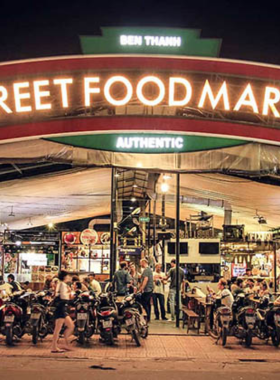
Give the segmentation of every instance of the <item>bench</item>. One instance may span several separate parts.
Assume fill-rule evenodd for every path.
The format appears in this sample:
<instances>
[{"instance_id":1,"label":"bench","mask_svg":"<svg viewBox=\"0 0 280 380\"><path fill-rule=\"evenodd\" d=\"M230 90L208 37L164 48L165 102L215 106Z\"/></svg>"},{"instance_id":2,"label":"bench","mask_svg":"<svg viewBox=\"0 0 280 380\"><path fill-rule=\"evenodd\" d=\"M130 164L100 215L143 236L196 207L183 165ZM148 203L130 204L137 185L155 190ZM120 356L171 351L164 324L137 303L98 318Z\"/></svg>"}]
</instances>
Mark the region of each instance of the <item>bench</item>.
<instances>
[{"instance_id":1,"label":"bench","mask_svg":"<svg viewBox=\"0 0 280 380\"><path fill-rule=\"evenodd\" d=\"M200 324L200 320L199 315L192 310L188 309L187 307L183 307L182 309L183 315L183 322L182 329L187 323L188 329L187 327L187 332L188 334L189 330L197 330L198 335L199 334Z\"/></svg>"}]
</instances>

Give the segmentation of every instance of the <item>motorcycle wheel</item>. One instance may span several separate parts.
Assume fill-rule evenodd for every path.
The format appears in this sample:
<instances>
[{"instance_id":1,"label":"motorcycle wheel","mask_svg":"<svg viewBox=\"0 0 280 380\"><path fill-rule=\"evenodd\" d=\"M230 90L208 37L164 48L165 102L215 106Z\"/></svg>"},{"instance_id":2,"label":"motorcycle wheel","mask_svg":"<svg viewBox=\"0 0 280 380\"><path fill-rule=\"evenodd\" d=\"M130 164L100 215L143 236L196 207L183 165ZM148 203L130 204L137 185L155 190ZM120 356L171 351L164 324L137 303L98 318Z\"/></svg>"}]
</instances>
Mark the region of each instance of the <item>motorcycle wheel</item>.
<instances>
[{"instance_id":1,"label":"motorcycle wheel","mask_svg":"<svg viewBox=\"0 0 280 380\"><path fill-rule=\"evenodd\" d=\"M11 325L9 328L6 328L6 333L5 331L6 337L6 345L8 346L12 346L13 344L13 329Z\"/></svg>"},{"instance_id":2,"label":"motorcycle wheel","mask_svg":"<svg viewBox=\"0 0 280 380\"><path fill-rule=\"evenodd\" d=\"M141 334L140 332L141 338L145 339L147 338L149 333L148 328L148 326L143 326L145 327L141 327Z\"/></svg>"},{"instance_id":3,"label":"motorcycle wheel","mask_svg":"<svg viewBox=\"0 0 280 380\"><path fill-rule=\"evenodd\" d=\"M139 328L137 327L133 330L132 331L132 335L133 339L135 342L137 346L138 347L142 346L141 345L140 337Z\"/></svg>"},{"instance_id":4,"label":"motorcycle wheel","mask_svg":"<svg viewBox=\"0 0 280 380\"><path fill-rule=\"evenodd\" d=\"M271 336L273 345L275 346L273 347L279 347L280 341L280 331L278 328L275 332L275 330L273 331Z\"/></svg>"},{"instance_id":5,"label":"motorcycle wheel","mask_svg":"<svg viewBox=\"0 0 280 380\"><path fill-rule=\"evenodd\" d=\"M252 331L250 330L246 332L245 339L245 344L248 349L252 344Z\"/></svg>"},{"instance_id":6,"label":"motorcycle wheel","mask_svg":"<svg viewBox=\"0 0 280 380\"><path fill-rule=\"evenodd\" d=\"M227 341L227 337L228 333L227 334L227 329L223 327L221 333L222 342L222 346L225 346Z\"/></svg>"},{"instance_id":7,"label":"motorcycle wheel","mask_svg":"<svg viewBox=\"0 0 280 380\"><path fill-rule=\"evenodd\" d=\"M85 343L85 336L84 332L79 332L77 341L78 341L79 344L84 345Z\"/></svg>"},{"instance_id":8,"label":"motorcycle wheel","mask_svg":"<svg viewBox=\"0 0 280 380\"><path fill-rule=\"evenodd\" d=\"M33 326L32 331L32 342L35 346L37 344L38 340L38 328L37 326Z\"/></svg>"},{"instance_id":9,"label":"motorcycle wheel","mask_svg":"<svg viewBox=\"0 0 280 380\"><path fill-rule=\"evenodd\" d=\"M106 334L105 339L105 343L110 346L113 346L114 345L114 341L113 332L111 329L110 333Z\"/></svg>"}]
</instances>

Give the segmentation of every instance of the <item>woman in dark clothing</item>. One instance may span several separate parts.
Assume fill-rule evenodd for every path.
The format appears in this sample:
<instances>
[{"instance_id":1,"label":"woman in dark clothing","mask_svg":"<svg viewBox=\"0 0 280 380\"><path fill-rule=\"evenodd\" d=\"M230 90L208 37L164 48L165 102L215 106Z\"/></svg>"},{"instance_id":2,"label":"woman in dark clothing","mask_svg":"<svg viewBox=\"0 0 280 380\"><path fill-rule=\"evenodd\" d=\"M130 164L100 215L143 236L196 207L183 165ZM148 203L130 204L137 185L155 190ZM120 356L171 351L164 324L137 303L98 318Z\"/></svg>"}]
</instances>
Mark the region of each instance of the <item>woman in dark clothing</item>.
<instances>
[{"instance_id":1,"label":"woman in dark clothing","mask_svg":"<svg viewBox=\"0 0 280 380\"><path fill-rule=\"evenodd\" d=\"M58 277L59 281L56 288L55 294L55 298L57 305L54 315L55 321L55 328L53 336L52 346L51 351L53 353L59 353L71 350L69 339L72 334L74 330L74 323L70 317L67 313L67 301L69 301L71 297L71 288L66 284L72 280L66 271L61 271ZM64 324L66 325L66 329L64 335L65 344L62 349L58 348L58 341L60 332Z\"/></svg>"}]
</instances>

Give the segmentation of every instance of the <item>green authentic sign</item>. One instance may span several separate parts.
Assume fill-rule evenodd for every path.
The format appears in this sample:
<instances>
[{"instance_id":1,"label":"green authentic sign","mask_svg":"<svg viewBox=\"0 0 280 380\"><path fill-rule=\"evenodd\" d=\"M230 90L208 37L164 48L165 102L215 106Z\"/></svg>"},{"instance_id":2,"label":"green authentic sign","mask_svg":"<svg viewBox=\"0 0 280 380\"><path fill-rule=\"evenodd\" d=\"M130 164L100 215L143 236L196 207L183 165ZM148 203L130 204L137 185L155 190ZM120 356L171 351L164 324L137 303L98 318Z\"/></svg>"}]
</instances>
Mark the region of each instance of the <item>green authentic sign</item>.
<instances>
[{"instance_id":1,"label":"green authentic sign","mask_svg":"<svg viewBox=\"0 0 280 380\"><path fill-rule=\"evenodd\" d=\"M126 134L110 133L108 134L78 135L76 136L65 136L50 138L49 140L56 142L84 148L118 152L143 153L163 153L186 152L191 152L204 150L215 149L239 145L247 143L245 140L233 139L210 137L175 134L149 133L128 133Z\"/></svg>"},{"instance_id":2,"label":"green authentic sign","mask_svg":"<svg viewBox=\"0 0 280 380\"><path fill-rule=\"evenodd\" d=\"M148 217L139 217L139 221L142 222L147 222L147 224L150 220L150 218Z\"/></svg>"},{"instance_id":3,"label":"green authentic sign","mask_svg":"<svg viewBox=\"0 0 280 380\"><path fill-rule=\"evenodd\" d=\"M196 29L159 28L149 27L151 28L121 27L102 27L102 36L80 36L81 47L84 54L157 54L172 55L193 56L218 57L221 45L221 39L208 39L200 38L200 30Z\"/></svg>"}]
</instances>

